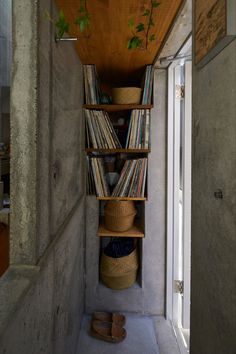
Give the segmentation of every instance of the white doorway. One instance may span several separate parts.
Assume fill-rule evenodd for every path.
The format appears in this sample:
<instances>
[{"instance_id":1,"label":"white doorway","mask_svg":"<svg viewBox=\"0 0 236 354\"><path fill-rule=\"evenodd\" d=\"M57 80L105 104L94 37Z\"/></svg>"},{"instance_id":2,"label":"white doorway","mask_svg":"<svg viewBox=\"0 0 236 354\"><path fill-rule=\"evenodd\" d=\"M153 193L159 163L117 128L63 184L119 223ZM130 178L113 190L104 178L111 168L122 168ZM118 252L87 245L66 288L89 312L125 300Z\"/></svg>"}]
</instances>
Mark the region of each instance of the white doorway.
<instances>
[{"instance_id":1,"label":"white doorway","mask_svg":"<svg viewBox=\"0 0 236 354\"><path fill-rule=\"evenodd\" d=\"M191 220L191 132L192 110L191 102L192 80L192 67L190 58L191 52L191 39L189 39L178 55L177 59L172 62L168 69L168 159L167 224L167 307L166 309L167 317L172 323L180 349L181 353L185 354L189 352L190 309L190 274Z\"/></svg>"}]
</instances>

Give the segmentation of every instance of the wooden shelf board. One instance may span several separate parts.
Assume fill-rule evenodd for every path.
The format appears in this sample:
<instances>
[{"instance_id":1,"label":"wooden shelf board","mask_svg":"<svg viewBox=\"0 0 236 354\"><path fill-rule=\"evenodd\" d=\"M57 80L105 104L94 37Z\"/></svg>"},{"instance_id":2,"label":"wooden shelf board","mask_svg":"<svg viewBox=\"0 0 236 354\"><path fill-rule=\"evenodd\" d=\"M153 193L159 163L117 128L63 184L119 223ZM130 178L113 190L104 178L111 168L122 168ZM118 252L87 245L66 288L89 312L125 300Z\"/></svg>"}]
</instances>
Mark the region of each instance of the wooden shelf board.
<instances>
[{"instance_id":1,"label":"wooden shelf board","mask_svg":"<svg viewBox=\"0 0 236 354\"><path fill-rule=\"evenodd\" d=\"M135 109L149 109L153 108L153 105L151 104L147 105L129 104L122 104L118 105L114 104L101 104L93 105L89 104L85 104L84 103L83 108L89 109L100 110L104 110L109 112L116 111L128 110Z\"/></svg>"},{"instance_id":2,"label":"wooden shelf board","mask_svg":"<svg viewBox=\"0 0 236 354\"><path fill-rule=\"evenodd\" d=\"M97 197L97 200L125 200L140 201L145 201L148 199L145 197Z\"/></svg>"},{"instance_id":3,"label":"wooden shelf board","mask_svg":"<svg viewBox=\"0 0 236 354\"><path fill-rule=\"evenodd\" d=\"M127 231L121 232L117 232L111 231L105 228L103 221L99 226L98 233L97 235L100 237L137 237L142 238L144 237L144 233L142 229L138 224L134 224L132 228Z\"/></svg>"},{"instance_id":4,"label":"wooden shelf board","mask_svg":"<svg viewBox=\"0 0 236 354\"><path fill-rule=\"evenodd\" d=\"M150 153L151 150L149 149L126 149L122 148L120 149L116 149L98 148L87 148L84 150L88 153L94 152L109 153Z\"/></svg>"}]
</instances>

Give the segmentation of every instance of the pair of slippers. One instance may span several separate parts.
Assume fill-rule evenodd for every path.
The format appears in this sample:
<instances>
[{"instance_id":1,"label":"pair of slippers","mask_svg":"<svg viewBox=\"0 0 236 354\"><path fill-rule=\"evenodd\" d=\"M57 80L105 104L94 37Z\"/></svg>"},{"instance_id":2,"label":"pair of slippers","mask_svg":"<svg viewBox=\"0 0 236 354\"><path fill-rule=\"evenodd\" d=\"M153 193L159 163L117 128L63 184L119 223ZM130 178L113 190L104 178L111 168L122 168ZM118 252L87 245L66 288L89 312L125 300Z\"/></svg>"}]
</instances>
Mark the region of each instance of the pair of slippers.
<instances>
[{"instance_id":1,"label":"pair of slippers","mask_svg":"<svg viewBox=\"0 0 236 354\"><path fill-rule=\"evenodd\" d=\"M92 320L91 325L90 334L94 337L101 340L108 341L106 342L118 343L122 341L126 338L126 331L123 327L125 324L125 320L126 322L125 316L119 313L101 312L94 312L92 316Z\"/></svg>"}]
</instances>

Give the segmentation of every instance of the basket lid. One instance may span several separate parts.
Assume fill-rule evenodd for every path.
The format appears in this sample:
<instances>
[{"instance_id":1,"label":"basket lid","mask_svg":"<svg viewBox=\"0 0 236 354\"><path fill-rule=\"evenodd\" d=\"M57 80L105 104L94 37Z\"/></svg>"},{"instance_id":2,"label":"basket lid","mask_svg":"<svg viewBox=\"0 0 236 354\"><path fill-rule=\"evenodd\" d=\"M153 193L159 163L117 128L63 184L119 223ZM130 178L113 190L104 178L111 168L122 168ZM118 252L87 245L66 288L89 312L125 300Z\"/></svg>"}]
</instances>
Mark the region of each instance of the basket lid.
<instances>
[{"instance_id":1,"label":"basket lid","mask_svg":"<svg viewBox=\"0 0 236 354\"><path fill-rule=\"evenodd\" d=\"M129 215L136 214L136 209L133 201L108 201L105 206L105 213L106 213L110 215L116 215L118 214L120 216L125 215L123 216Z\"/></svg>"}]
</instances>

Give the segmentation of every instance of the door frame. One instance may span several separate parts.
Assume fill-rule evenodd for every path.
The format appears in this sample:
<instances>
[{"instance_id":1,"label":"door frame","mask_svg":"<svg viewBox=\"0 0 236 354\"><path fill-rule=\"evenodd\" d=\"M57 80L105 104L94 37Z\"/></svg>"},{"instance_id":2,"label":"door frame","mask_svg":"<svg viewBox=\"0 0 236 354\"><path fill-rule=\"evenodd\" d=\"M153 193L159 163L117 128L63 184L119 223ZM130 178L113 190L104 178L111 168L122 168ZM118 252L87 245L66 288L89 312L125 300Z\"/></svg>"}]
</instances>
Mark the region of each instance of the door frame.
<instances>
[{"instance_id":1,"label":"door frame","mask_svg":"<svg viewBox=\"0 0 236 354\"><path fill-rule=\"evenodd\" d=\"M166 302L166 316L171 322L177 338L181 353L188 353L182 331L177 327L173 325L173 320L176 319L176 315L174 311L174 299L173 301L174 285L173 281L174 277L174 254L173 250L174 246L174 233L177 226L174 216L176 211L175 210L177 206L173 204L175 191L174 179L176 178L176 173L175 164L180 162L175 160L176 156L174 149L174 142L176 138L176 133L174 128L175 116L175 108L176 102L173 98L175 94L175 80L174 76L175 68L182 63L192 44L192 38L190 37L183 46L178 55L181 59L175 60L171 63L168 69L168 113L167 152L167 236L167 261ZM190 232L191 228L190 214L191 212L191 178L186 178L186 175L191 176L191 148L189 152L186 148L183 153L184 155L184 159L187 162L184 170L183 180L185 181L185 187L188 191L188 196L183 196L184 200L183 201L184 206L182 214L188 216L183 218L183 233ZM184 267L183 274L187 287L187 298L185 295L184 306L188 306L190 312L190 273L185 271L186 267ZM191 118L183 129L188 133L184 135L184 143L191 147ZM185 112L191 117L191 89L189 93L186 89L185 104ZM183 316L182 320L185 325L189 325L189 312L183 311ZM186 63L186 80L191 79L191 65ZM186 265L190 270L190 251L184 261ZM184 251L186 254L186 249L190 249L190 239L186 243L186 248ZM191 87L191 82L187 81L185 85Z\"/></svg>"}]
</instances>

